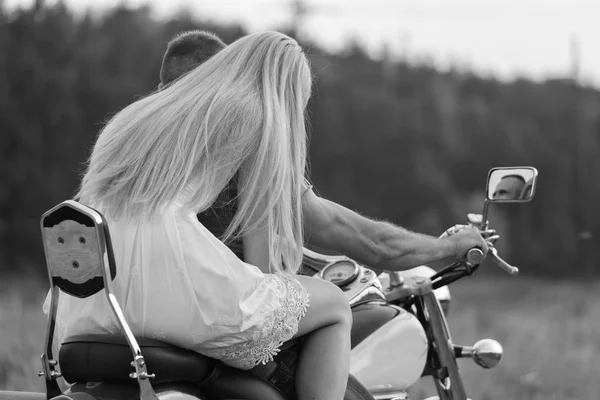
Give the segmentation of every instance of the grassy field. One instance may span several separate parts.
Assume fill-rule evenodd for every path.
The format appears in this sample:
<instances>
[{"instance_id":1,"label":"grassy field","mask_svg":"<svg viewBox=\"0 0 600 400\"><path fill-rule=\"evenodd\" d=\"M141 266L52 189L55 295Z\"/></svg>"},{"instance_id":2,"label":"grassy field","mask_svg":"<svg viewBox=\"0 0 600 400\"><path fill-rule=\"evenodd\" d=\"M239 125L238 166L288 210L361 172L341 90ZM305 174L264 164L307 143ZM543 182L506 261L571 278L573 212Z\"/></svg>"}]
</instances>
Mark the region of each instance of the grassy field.
<instances>
[{"instance_id":1,"label":"grassy field","mask_svg":"<svg viewBox=\"0 0 600 400\"><path fill-rule=\"evenodd\" d=\"M509 399L514 400L585 400L600 399L600 283L550 283L518 277L500 279L478 278L452 285L453 303L449 319L454 341L461 344L471 344L480 339L488 337L499 340L504 347L504 361L495 370L483 370L469 360L462 360L460 365L469 397L475 400ZM39 355L42 353L45 319L39 307L46 292L43 286L30 283L16 282L0 282L0 389L42 391L43 381L35 375L39 369ZM412 391L417 400L430 395L430 384L424 382Z\"/></svg>"}]
</instances>

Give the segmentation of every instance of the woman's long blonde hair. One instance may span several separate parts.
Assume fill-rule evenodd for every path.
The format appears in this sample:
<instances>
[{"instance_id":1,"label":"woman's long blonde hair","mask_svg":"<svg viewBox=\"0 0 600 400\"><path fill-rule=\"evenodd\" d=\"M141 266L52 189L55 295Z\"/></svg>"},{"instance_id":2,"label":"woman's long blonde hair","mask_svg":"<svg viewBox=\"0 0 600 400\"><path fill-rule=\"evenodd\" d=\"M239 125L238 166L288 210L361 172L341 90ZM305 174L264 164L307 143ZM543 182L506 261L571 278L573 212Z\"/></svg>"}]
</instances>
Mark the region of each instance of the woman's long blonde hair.
<instances>
[{"instance_id":1,"label":"woman's long blonde hair","mask_svg":"<svg viewBox=\"0 0 600 400\"><path fill-rule=\"evenodd\" d=\"M285 271L295 273L300 266L303 248L301 194L306 166L307 137L304 114L311 90L311 75L307 58L294 40L278 32L266 32L249 35L236 41L164 90L150 95L128 106L113 117L103 129L96 142L77 196L82 203L98 207L111 218L155 216L167 206L174 203L185 189L189 192L184 206L191 211L200 212L210 207L241 166L245 172L238 203L238 211L224 235L224 240L239 236L259 226L266 227L268 232L270 269L282 272L282 261L286 266Z\"/></svg>"}]
</instances>

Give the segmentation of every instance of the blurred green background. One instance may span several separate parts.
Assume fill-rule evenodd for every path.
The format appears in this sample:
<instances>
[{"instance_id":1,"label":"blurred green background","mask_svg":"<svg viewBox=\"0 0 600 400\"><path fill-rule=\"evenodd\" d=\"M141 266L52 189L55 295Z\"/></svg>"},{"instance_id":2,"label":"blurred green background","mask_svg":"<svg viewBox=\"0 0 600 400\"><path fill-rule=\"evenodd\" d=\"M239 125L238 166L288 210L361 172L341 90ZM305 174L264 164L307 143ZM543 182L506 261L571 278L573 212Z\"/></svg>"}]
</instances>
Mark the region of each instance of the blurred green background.
<instances>
[{"instance_id":1,"label":"blurred green background","mask_svg":"<svg viewBox=\"0 0 600 400\"><path fill-rule=\"evenodd\" d=\"M312 61L316 87L310 107L311 131L311 177L321 195L373 217L387 219L415 230L437 235L450 225L466 221L466 212L480 212L487 171L493 166L532 165L540 170L540 183L536 199L528 205L496 207L491 220L505 237L500 246L510 260L525 267L522 272L538 276L587 276L595 274L600 245L600 184L600 92L563 78L539 83L523 80L503 83L464 71L438 72L433 66L370 59L359 46L350 46L342 53L330 54L309 43L303 43ZM38 224L41 213L74 193L85 160L102 124L111 114L156 88L161 61L168 40L183 30L200 28L216 32L228 43L245 33L237 26L219 26L181 14L166 21L153 18L149 8L115 8L101 16L86 15L76 18L64 5L43 6L39 5L0 15L0 267L3 273L15 273L25 268L44 270Z\"/></svg>"},{"instance_id":2,"label":"blurred green background","mask_svg":"<svg viewBox=\"0 0 600 400\"><path fill-rule=\"evenodd\" d=\"M436 235L455 223L464 223L468 212L481 212L487 171L493 166L532 165L540 171L537 195L531 204L494 206L489 219L503 237L498 245L504 258L516 265L527 278L504 278L495 267L481 268L476 279L458 284L450 322L458 341L474 341L485 335L503 338L508 360L497 373L468 368L467 385L482 399L599 399L598 289L596 280L600 246L600 91L583 86L568 77L537 82L525 79L503 82L458 68L442 72L430 63L371 59L358 44L334 54L321 49L316 44L302 42L312 62L316 88L310 104L311 137L310 148L311 179L321 195L369 216L390 221L420 232ZM75 16L65 5L46 5L42 2L9 13L0 3L0 280L0 389L42 389L36 376L45 320L38 307L47 284L38 220L43 212L74 194L84 162L104 121L113 113L156 88L161 60L169 39L187 29L205 29L217 33L227 44L246 33L241 27L219 25L180 14L168 19L155 19L149 8L116 7L102 15Z\"/></svg>"}]
</instances>

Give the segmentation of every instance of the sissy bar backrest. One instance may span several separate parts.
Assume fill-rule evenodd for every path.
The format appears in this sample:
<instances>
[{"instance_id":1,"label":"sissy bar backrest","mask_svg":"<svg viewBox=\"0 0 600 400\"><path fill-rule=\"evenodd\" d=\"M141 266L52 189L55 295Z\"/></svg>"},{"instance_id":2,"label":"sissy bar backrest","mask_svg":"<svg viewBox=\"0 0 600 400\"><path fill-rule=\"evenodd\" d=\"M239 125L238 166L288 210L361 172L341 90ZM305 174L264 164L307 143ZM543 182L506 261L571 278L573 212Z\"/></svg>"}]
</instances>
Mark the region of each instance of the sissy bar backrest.
<instances>
[{"instance_id":1,"label":"sissy bar backrest","mask_svg":"<svg viewBox=\"0 0 600 400\"><path fill-rule=\"evenodd\" d=\"M58 289L62 290L66 294L80 298L86 298L104 290L113 311L125 335L133 356L132 366L136 369L130 376L138 381L141 400L156 400L157 397L149 381L153 376L147 372L145 363L139 346L108 283L115 278L117 271L108 227L104 218L98 211L72 200L66 200L44 213L41 219L41 230L51 291L51 295L45 346L45 352L42 356L43 371L39 374L46 377L47 398L50 399L61 394L56 379L62 375L56 370L57 362L53 357L52 348L58 302Z\"/></svg>"}]
</instances>

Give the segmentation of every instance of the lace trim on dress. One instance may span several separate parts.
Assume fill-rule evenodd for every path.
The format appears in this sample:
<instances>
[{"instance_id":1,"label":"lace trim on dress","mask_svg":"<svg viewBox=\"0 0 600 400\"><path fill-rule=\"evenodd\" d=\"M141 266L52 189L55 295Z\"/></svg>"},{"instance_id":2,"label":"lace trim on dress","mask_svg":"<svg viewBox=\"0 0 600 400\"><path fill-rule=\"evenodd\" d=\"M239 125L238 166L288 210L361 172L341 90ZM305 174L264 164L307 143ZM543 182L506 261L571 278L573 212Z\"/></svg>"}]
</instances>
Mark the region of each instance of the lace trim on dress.
<instances>
[{"instance_id":1,"label":"lace trim on dress","mask_svg":"<svg viewBox=\"0 0 600 400\"><path fill-rule=\"evenodd\" d=\"M202 353L209 357L217 359L233 367L246 370L261 364L265 364L273 360L274 356L278 354L283 343L289 340L297 333L299 321L304 317L309 305L309 296L307 291L294 277L281 274L270 274L265 277L264 285L271 286L273 295L278 298L280 306L274 309L267 306L261 310L265 310L254 316L261 324L253 329L252 336L248 341L227 347L214 349L203 349Z\"/></svg>"}]
</instances>

